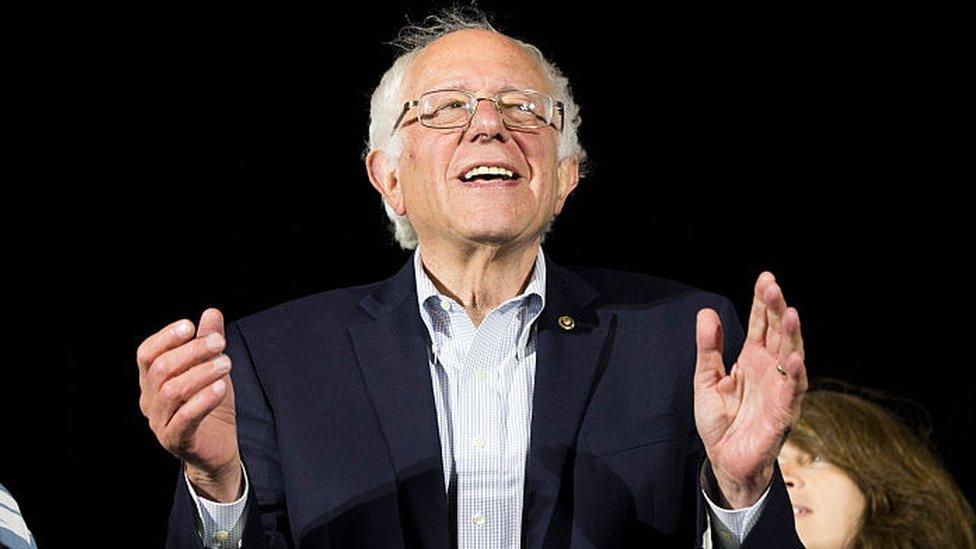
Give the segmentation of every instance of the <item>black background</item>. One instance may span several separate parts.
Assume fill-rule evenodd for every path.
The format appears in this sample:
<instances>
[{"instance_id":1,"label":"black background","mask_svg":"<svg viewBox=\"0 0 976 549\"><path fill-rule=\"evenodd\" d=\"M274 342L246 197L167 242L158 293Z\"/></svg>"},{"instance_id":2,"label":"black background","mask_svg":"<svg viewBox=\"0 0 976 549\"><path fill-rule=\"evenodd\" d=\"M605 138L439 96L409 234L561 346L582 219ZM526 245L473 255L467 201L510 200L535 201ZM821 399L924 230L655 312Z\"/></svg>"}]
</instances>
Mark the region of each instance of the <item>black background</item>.
<instances>
[{"instance_id":1,"label":"black background","mask_svg":"<svg viewBox=\"0 0 976 549\"><path fill-rule=\"evenodd\" d=\"M368 183L360 158L366 139L369 95L395 56L389 41L406 19L421 20L437 3L404 2L307 10L234 8L219 12L162 10L46 11L10 16L12 90L9 194L5 209L8 332L0 393L4 406L1 482L15 495L41 547L64 546L95 535L127 545L160 546L179 464L158 446L139 410L135 349L143 338L177 318L197 319L205 307L218 306L231 319L313 292L386 278L408 258L389 238L378 196ZM960 260L967 203L947 189L966 181L945 166L963 147L948 136L957 125L952 15L921 12L909 4L878 2L832 9L818 4L769 7L635 7L627 3L484 2L500 29L539 46L570 77L582 114L581 140L592 158L591 172L571 198L545 248L555 261L652 273L729 295L745 323L756 275L772 269L802 319L810 376L838 378L912 398L931 413L934 443L971 501L976 495L976 479L967 461L974 417L968 326L955 318L970 298Z\"/></svg>"}]
</instances>

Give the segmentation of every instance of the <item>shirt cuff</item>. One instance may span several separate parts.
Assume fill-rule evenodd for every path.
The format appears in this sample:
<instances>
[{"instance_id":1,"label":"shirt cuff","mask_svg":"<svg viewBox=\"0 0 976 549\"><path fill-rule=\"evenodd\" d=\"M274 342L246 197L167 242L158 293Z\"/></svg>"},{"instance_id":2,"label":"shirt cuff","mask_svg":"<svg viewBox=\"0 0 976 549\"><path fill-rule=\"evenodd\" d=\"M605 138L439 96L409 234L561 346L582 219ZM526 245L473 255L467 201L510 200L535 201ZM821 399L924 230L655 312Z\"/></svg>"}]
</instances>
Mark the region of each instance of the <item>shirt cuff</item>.
<instances>
[{"instance_id":1,"label":"shirt cuff","mask_svg":"<svg viewBox=\"0 0 976 549\"><path fill-rule=\"evenodd\" d=\"M236 501L228 503L220 503L209 500L198 495L193 488L184 470L184 478L198 512L199 519L198 532L205 547L213 549L236 549L241 547L244 524L244 513L248 496L249 486L246 471L242 462L242 474L244 482L244 488L242 496Z\"/></svg>"},{"instance_id":2,"label":"shirt cuff","mask_svg":"<svg viewBox=\"0 0 976 549\"><path fill-rule=\"evenodd\" d=\"M716 504L709 496L704 483L713 483L711 475L707 474L703 467L702 478L702 493L708 505L708 527L714 534L711 538L715 540L715 546L724 549L735 549L739 547L758 520L766 504L767 497L772 487L772 482L755 504L749 507L732 510L725 509ZM710 465L706 463L704 467L710 469Z\"/></svg>"},{"instance_id":3,"label":"shirt cuff","mask_svg":"<svg viewBox=\"0 0 976 549\"><path fill-rule=\"evenodd\" d=\"M719 546L725 549L734 549L738 547L758 520L765 506L770 487L769 487L754 505L743 509L731 510L723 509L714 503L703 490L703 494L709 506L710 523L713 527L719 541Z\"/></svg>"}]
</instances>

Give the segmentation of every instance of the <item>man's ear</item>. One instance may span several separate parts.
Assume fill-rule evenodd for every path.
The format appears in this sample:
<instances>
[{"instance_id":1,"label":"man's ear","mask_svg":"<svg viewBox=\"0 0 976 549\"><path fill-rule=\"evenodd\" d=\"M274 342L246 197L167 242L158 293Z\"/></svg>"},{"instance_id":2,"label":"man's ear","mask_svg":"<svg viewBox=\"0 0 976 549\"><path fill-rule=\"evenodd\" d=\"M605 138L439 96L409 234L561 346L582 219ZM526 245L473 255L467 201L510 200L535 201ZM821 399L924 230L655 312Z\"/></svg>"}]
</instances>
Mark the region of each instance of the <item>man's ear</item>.
<instances>
[{"instance_id":1,"label":"man's ear","mask_svg":"<svg viewBox=\"0 0 976 549\"><path fill-rule=\"evenodd\" d=\"M579 158L575 155L571 155L559 161L557 169L557 201L554 214L558 215L561 211L569 194L575 189L579 181Z\"/></svg>"},{"instance_id":2,"label":"man's ear","mask_svg":"<svg viewBox=\"0 0 976 549\"><path fill-rule=\"evenodd\" d=\"M365 159L365 164L369 180L374 188L381 194L388 205L399 215L405 215L406 211L403 199L402 189L393 159L383 150L374 149L369 151Z\"/></svg>"}]
</instances>

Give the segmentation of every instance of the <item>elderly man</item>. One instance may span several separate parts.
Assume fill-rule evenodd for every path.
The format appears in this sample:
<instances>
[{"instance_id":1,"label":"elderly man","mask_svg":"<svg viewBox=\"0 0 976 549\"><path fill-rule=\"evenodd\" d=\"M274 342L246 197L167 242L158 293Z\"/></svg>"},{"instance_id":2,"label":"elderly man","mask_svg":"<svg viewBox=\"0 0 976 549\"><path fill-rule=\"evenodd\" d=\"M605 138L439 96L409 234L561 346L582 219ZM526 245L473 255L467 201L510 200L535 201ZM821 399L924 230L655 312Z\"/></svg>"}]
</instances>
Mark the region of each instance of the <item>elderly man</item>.
<instances>
[{"instance_id":1,"label":"elderly man","mask_svg":"<svg viewBox=\"0 0 976 549\"><path fill-rule=\"evenodd\" d=\"M144 413L161 444L184 462L170 519L169 546L224 547L496 547L751 546L797 546L790 505L775 461L784 436L798 416L806 378L798 316L769 272L759 276L746 336L728 299L660 278L598 269L568 270L544 256L540 241L578 182L582 152L575 138L577 114L564 77L533 47L503 35L481 22L438 20L386 74L372 100L371 149L365 159L369 178L396 224L397 238L417 251L399 273L380 283L330 291L296 300L224 325L220 311L207 309L196 327L188 320L177 321L146 339L137 351Z\"/></svg>"}]
</instances>

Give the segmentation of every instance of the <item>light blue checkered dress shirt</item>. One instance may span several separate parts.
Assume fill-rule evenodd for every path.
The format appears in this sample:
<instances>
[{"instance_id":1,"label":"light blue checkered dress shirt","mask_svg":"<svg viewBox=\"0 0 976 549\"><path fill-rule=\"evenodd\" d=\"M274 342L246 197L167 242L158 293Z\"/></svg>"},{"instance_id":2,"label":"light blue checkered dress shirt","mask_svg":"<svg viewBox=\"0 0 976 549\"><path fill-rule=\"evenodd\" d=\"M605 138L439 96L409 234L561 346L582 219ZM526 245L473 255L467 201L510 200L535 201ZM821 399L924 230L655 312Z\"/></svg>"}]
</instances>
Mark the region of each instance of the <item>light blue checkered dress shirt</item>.
<instances>
[{"instance_id":1,"label":"light blue checkered dress shirt","mask_svg":"<svg viewBox=\"0 0 976 549\"><path fill-rule=\"evenodd\" d=\"M458 547L499 548L518 547L520 542L524 477L531 421L531 411L536 362L534 324L545 304L545 262L540 248L531 277L522 293L497 306L475 327L462 305L439 293L423 269L419 249L414 258L420 313L431 337L430 369L444 462L445 486L456 484Z\"/></svg>"}]
</instances>

